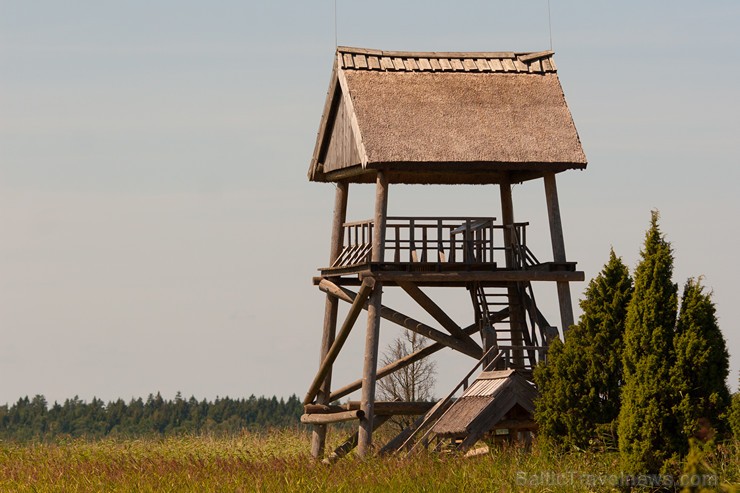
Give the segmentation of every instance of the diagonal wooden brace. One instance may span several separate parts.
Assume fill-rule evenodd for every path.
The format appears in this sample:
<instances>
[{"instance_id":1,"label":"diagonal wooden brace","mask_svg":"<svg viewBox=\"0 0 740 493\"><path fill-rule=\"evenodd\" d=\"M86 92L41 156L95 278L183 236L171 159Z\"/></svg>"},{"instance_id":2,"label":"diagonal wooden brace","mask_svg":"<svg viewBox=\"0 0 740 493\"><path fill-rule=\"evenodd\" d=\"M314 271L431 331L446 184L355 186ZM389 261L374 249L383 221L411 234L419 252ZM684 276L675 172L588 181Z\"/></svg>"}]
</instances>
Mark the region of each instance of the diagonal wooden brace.
<instances>
[{"instance_id":1,"label":"diagonal wooden brace","mask_svg":"<svg viewBox=\"0 0 740 493\"><path fill-rule=\"evenodd\" d=\"M413 299L443 326L448 332L471 348L473 348L479 355L483 353L482 348L465 333L462 328L458 325L430 298L414 283L403 281L397 281L397 284Z\"/></svg>"},{"instance_id":2,"label":"diagonal wooden brace","mask_svg":"<svg viewBox=\"0 0 740 493\"><path fill-rule=\"evenodd\" d=\"M304 405L311 403L318 393L320 388L344 344L349 336L350 332L363 308L363 306L375 287L375 281L371 278L365 278L356 297L352 304L344 322L332 345L322 363L303 401Z\"/></svg>"},{"instance_id":3,"label":"diagonal wooden brace","mask_svg":"<svg viewBox=\"0 0 740 493\"><path fill-rule=\"evenodd\" d=\"M443 349L448 346L441 343L434 343L397 360L377 370L377 378L380 379ZM337 400L361 388L363 380L359 379L333 392L330 397L331 402ZM479 328L474 324L464 329L466 333L471 334L475 333Z\"/></svg>"},{"instance_id":4,"label":"diagonal wooden brace","mask_svg":"<svg viewBox=\"0 0 740 493\"><path fill-rule=\"evenodd\" d=\"M444 333L388 307L382 305L380 312L381 317L396 324L458 351L462 353L477 359L482 355L482 349L472 347L459 339ZM357 295L349 289L342 288L331 282L324 279L319 284L319 289L344 301L349 303L353 303ZM367 309L367 302L363 308Z\"/></svg>"}]
</instances>

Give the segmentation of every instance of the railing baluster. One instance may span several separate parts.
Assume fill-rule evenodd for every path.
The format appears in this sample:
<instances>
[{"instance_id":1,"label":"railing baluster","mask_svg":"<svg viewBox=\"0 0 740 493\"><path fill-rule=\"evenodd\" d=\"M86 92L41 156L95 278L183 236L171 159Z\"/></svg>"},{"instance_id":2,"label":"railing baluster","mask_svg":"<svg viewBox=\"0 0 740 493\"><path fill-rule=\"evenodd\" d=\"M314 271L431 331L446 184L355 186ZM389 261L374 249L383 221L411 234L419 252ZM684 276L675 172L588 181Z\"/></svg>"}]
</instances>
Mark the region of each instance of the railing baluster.
<instances>
[{"instance_id":1,"label":"railing baluster","mask_svg":"<svg viewBox=\"0 0 740 493\"><path fill-rule=\"evenodd\" d=\"M422 225L422 248L421 261L422 263L427 262L427 257L428 259L427 252L428 247L427 240L427 229L428 231L427 225Z\"/></svg>"},{"instance_id":2,"label":"railing baluster","mask_svg":"<svg viewBox=\"0 0 740 493\"><path fill-rule=\"evenodd\" d=\"M456 235L452 235L452 227L450 227L449 234L450 241L449 262L454 263L456 260Z\"/></svg>"},{"instance_id":3,"label":"railing baluster","mask_svg":"<svg viewBox=\"0 0 740 493\"><path fill-rule=\"evenodd\" d=\"M415 222L413 218L409 222L409 257L410 255L409 262L418 262L418 259L415 244Z\"/></svg>"},{"instance_id":4,"label":"railing baluster","mask_svg":"<svg viewBox=\"0 0 740 493\"><path fill-rule=\"evenodd\" d=\"M442 228L443 220L438 218L437 223L437 264L445 261L443 242L443 230Z\"/></svg>"}]
</instances>

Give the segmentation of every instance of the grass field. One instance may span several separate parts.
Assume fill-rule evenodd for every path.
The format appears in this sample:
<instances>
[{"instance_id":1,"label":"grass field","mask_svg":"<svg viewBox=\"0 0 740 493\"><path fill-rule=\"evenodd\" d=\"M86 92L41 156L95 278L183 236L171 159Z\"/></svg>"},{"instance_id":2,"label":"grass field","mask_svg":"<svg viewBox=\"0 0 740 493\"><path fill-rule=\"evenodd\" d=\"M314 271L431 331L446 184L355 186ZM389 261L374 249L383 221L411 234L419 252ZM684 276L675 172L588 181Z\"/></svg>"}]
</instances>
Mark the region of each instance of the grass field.
<instances>
[{"instance_id":1,"label":"grass field","mask_svg":"<svg viewBox=\"0 0 740 493\"><path fill-rule=\"evenodd\" d=\"M305 432L285 431L225 438L193 437L137 440L67 441L26 444L0 443L0 491L278 491L325 491L348 492L376 491L431 492L488 492L534 490L539 491L609 491L619 476L619 456L615 453L584 453L556 454L535 446L529 453L515 447L472 458L422 453L409 457L376 458L361 461L351 456L329 466L311 461L308 455L309 437ZM719 481L726 486L740 482L740 452L737 444L718 448L718 452L707 459Z\"/></svg>"}]
</instances>

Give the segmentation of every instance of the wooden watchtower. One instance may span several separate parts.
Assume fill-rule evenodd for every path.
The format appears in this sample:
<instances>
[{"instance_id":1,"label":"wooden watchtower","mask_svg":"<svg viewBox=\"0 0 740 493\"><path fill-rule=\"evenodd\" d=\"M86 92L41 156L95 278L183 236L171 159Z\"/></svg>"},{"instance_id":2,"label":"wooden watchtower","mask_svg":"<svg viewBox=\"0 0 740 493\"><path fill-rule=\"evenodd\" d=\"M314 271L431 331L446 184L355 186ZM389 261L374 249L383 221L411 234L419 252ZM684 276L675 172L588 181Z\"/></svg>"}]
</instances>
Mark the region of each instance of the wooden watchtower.
<instances>
[{"instance_id":1,"label":"wooden watchtower","mask_svg":"<svg viewBox=\"0 0 740 493\"><path fill-rule=\"evenodd\" d=\"M322 457L327 423L358 418L359 428L356 440L360 456L369 452L374 428L388 414L414 411L414 403L375 403L376 380L446 347L479 360L485 353L498 355L490 370L514 370L528 376L558 333L536 306L532 281L553 282L557 284L561 329L574 323L569 283L585 277L566 256L556 184L556 173L586 167L586 159L559 81L552 53L489 53L395 52L338 47L329 88L308 176L310 181L335 183L336 190L329 260L314 281L327 296L319 368L304 399L308 411L303 422L314 423L312 454ZM501 204L499 220L486 211L475 217L415 217L387 215L390 184L409 184L461 184L497 185ZM526 244L527 222L515 222L511 185L531 180L543 180L552 244L552 260L536 256ZM360 378L339 388L332 386L332 367L361 311L367 311L364 365ZM416 353L383 368L377 369L381 318L436 341ZM457 324L425 291L428 287L464 288L470 292L472 314L470 326ZM383 305L383 289L401 289L440 324L438 328L427 325ZM373 218L348 221L346 215L350 184L376 184ZM361 389L361 403L341 411L328 404ZM338 328L338 304L346 301L352 306ZM471 337L480 333L480 343Z\"/></svg>"}]
</instances>

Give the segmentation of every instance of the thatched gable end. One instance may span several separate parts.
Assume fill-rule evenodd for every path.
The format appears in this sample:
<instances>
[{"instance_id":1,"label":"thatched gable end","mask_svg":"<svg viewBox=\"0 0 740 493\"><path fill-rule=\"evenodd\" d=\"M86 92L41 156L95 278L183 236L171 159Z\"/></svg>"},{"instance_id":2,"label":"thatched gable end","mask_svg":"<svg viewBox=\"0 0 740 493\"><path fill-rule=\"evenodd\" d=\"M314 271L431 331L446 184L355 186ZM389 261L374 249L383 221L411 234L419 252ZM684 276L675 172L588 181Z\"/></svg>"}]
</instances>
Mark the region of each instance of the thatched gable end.
<instances>
[{"instance_id":1,"label":"thatched gable end","mask_svg":"<svg viewBox=\"0 0 740 493\"><path fill-rule=\"evenodd\" d=\"M337 52L332 79L309 173L311 181L372 181L372 169L386 169L392 182L423 183L497 183L505 171L515 170L528 179L538 177L537 173L586 167L586 159L562 91L551 52L527 53L436 53L388 52L339 47Z\"/></svg>"}]
</instances>

